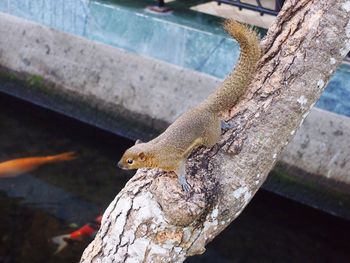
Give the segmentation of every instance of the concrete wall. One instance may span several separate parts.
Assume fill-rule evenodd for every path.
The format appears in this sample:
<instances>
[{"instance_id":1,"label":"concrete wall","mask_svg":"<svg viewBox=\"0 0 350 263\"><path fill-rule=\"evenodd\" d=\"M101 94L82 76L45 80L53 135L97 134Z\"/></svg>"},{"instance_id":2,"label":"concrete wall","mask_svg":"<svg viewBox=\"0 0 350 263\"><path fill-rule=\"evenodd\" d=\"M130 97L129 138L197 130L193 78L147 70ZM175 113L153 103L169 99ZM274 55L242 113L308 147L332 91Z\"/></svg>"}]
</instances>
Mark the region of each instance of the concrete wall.
<instances>
[{"instance_id":1,"label":"concrete wall","mask_svg":"<svg viewBox=\"0 0 350 263\"><path fill-rule=\"evenodd\" d=\"M119 49L54 30L4 13L0 13L0 35L5 37L0 37L0 66L25 75L36 75L60 88L60 91L68 95L79 96L81 99L91 101L90 105L100 103L100 107L108 106L108 110L127 119L136 120L156 129L164 128L163 122L170 122L187 109L203 100L219 82L219 80L201 73L181 68L158 60L129 53Z\"/></svg>"},{"instance_id":2,"label":"concrete wall","mask_svg":"<svg viewBox=\"0 0 350 263\"><path fill-rule=\"evenodd\" d=\"M330 179L335 182L342 183L350 186L350 118L315 108L314 108L306 119L290 144L286 148L280 161L298 168L311 175L321 178Z\"/></svg>"}]
</instances>

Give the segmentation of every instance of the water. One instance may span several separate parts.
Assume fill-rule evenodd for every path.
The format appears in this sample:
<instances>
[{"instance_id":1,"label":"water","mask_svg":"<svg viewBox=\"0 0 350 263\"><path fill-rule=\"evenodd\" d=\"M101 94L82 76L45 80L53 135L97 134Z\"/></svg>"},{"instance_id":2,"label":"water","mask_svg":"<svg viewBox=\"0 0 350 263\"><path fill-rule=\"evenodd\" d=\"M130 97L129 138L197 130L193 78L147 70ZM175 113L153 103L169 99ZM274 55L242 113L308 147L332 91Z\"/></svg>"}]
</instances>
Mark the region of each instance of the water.
<instances>
[{"instance_id":1,"label":"water","mask_svg":"<svg viewBox=\"0 0 350 263\"><path fill-rule=\"evenodd\" d=\"M50 241L52 237L71 232L91 221L107 207L109 203L125 184L131 174L116 168L116 162L122 153L132 142L73 120L7 96L0 93L0 161L22 157L54 154L66 151L76 151L80 157L76 160L44 166L30 173L14 178L0 179L0 262L8 263L33 262L78 262L83 250L92 239L86 238L81 241L70 241L68 245L62 252L55 254L57 246ZM264 191L259 191L240 217L213 242L207 248L207 252L203 255L188 259L187 263L207 262L347 262L350 257L350 222L336 218Z\"/></svg>"},{"instance_id":2,"label":"water","mask_svg":"<svg viewBox=\"0 0 350 263\"><path fill-rule=\"evenodd\" d=\"M337 70L329 82L326 88L319 101L317 102L316 107L317 107L333 112L350 117L350 86L348 85L350 77L350 64L342 64Z\"/></svg>"},{"instance_id":3,"label":"water","mask_svg":"<svg viewBox=\"0 0 350 263\"><path fill-rule=\"evenodd\" d=\"M22 175L16 178L0 178L0 210L2 215L0 219L0 262L77 262L84 248L88 243L89 239L82 242L73 242L58 255L53 255L57 247L49 241L53 236L69 233L81 226L91 221L107 207L109 203L122 188L130 177L130 173L117 169L116 161L125 149L130 146L131 142L74 121L46 111L42 111L27 103L23 103L6 96L0 95L0 161L23 157L49 155L69 151L76 151L79 156L77 160L44 166L28 174Z\"/></svg>"}]
</instances>

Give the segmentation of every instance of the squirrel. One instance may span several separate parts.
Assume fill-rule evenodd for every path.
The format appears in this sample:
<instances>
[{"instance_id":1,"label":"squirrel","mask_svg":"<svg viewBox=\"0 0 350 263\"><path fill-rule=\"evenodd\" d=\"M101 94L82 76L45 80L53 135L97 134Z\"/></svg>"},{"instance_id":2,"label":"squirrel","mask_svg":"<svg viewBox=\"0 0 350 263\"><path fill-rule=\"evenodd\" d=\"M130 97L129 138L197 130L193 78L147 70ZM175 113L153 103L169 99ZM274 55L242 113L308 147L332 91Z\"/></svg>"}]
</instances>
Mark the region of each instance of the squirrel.
<instances>
[{"instance_id":1,"label":"squirrel","mask_svg":"<svg viewBox=\"0 0 350 263\"><path fill-rule=\"evenodd\" d=\"M213 147L219 140L221 135L221 122L220 118L221 114L231 109L245 92L253 77L256 71L258 61L262 54L258 36L256 32L244 25L233 20L227 20L224 24L224 28L231 36L237 40L240 45L240 56L237 64L234 70L217 89L196 107L189 110L183 114L170 125L164 132L154 139L146 143L140 143L138 142L124 153L118 164L121 169L158 168L167 171L172 171L176 173L179 181L184 191L188 192L190 188L185 176L185 164L188 157L195 148L202 145L209 148Z\"/></svg>"}]
</instances>

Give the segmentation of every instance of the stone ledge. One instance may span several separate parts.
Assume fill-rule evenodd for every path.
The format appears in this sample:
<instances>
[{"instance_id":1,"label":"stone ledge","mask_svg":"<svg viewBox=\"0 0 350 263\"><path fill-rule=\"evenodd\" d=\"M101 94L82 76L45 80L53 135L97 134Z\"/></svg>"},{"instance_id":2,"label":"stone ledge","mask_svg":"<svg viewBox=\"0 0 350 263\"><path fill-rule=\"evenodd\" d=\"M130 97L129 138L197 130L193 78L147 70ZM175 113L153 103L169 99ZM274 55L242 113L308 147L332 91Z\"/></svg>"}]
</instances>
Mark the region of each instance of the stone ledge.
<instances>
[{"instance_id":1,"label":"stone ledge","mask_svg":"<svg viewBox=\"0 0 350 263\"><path fill-rule=\"evenodd\" d=\"M109 105L106 110L127 120L137 120L145 125L157 130L164 128L164 123L173 121L176 117L193 105L197 104L204 99L219 82L219 80L208 75L194 71L184 69L168 63L126 52L122 50L65 33L22 19L2 13L0 13L0 34L8 37L0 39L0 66L9 70L21 78L46 82L44 93L55 90L67 96L79 97L94 107L105 108L105 105ZM139 134L136 130L133 134Z\"/></svg>"}]
</instances>

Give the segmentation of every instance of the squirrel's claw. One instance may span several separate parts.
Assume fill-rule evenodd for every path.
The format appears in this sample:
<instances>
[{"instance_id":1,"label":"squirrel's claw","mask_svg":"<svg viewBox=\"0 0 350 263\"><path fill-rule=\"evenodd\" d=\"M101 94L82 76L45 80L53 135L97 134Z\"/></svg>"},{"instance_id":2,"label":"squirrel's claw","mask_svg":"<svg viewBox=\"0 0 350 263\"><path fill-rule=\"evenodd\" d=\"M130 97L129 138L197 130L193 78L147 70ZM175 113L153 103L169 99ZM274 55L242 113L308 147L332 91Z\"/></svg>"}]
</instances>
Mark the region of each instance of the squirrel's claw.
<instances>
[{"instance_id":1,"label":"squirrel's claw","mask_svg":"<svg viewBox=\"0 0 350 263\"><path fill-rule=\"evenodd\" d=\"M178 178L178 180L180 184L182 187L182 188L185 192L189 192L191 187L190 186L187 181L185 175L180 175Z\"/></svg>"},{"instance_id":2,"label":"squirrel's claw","mask_svg":"<svg viewBox=\"0 0 350 263\"><path fill-rule=\"evenodd\" d=\"M178 167L179 168L175 171L178 176L178 181L179 183L182 187L183 191L188 192L189 192L190 188L191 188L186 179L186 174L185 163L183 160Z\"/></svg>"},{"instance_id":3,"label":"squirrel's claw","mask_svg":"<svg viewBox=\"0 0 350 263\"><path fill-rule=\"evenodd\" d=\"M234 125L226 122L222 120L221 123L221 129L226 130L224 131L231 129L235 128L234 127Z\"/></svg>"}]
</instances>

